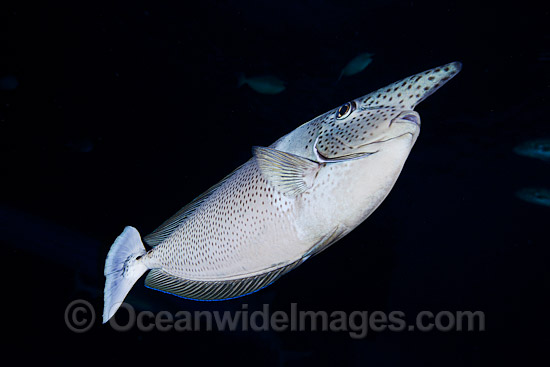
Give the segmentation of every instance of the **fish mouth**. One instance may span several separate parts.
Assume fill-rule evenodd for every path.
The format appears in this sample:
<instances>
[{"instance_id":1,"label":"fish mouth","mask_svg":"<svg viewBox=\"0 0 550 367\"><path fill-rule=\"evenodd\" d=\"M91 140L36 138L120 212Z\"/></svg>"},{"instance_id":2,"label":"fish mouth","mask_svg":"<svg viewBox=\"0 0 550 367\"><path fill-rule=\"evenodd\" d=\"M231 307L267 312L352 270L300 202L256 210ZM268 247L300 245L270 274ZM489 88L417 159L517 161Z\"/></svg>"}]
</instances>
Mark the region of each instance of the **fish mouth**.
<instances>
[{"instance_id":1,"label":"fish mouth","mask_svg":"<svg viewBox=\"0 0 550 367\"><path fill-rule=\"evenodd\" d=\"M412 111L406 111L402 113L397 117L390 122L390 127L394 122L397 123L412 123L418 126L419 128L421 125L421 120L419 114L415 111L410 110Z\"/></svg>"},{"instance_id":2,"label":"fish mouth","mask_svg":"<svg viewBox=\"0 0 550 367\"><path fill-rule=\"evenodd\" d=\"M327 157L322 154L319 150L315 148L314 151L317 158L319 162L328 163L334 163L352 160L361 159L377 153L381 150L379 149L372 149L372 151L366 151L333 157ZM368 147L375 144L382 144L389 141L393 140L398 139L407 135L411 135L411 139L414 139L414 133L410 132L407 132L388 139L378 140L361 145L356 147L355 149L360 149Z\"/></svg>"},{"instance_id":3,"label":"fish mouth","mask_svg":"<svg viewBox=\"0 0 550 367\"><path fill-rule=\"evenodd\" d=\"M411 132L406 132L404 133L394 137L382 140L379 140L371 142L358 146L357 149L358 149L369 146L370 145L376 144L383 143L393 140L398 139L406 135L411 135L411 137L414 137L414 134ZM369 153L372 154L374 153Z\"/></svg>"},{"instance_id":4,"label":"fish mouth","mask_svg":"<svg viewBox=\"0 0 550 367\"><path fill-rule=\"evenodd\" d=\"M316 149L315 150L315 151L317 158L320 162L327 163L334 163L352 160L360 159L369 156L378 152L379 151L370 152L354 153L331 158L325 156Z\"/></svg>"}]
</instances>

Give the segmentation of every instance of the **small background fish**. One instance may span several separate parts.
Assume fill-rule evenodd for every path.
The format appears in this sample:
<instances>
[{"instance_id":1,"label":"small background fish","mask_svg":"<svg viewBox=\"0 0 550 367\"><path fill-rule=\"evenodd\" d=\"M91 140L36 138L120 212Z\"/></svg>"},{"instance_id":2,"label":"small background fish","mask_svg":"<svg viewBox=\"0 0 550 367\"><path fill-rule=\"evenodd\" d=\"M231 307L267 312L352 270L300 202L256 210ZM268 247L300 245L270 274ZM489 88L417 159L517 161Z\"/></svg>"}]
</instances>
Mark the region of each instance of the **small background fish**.
<instances>
[{"instance_id":1,"label":"small background fish","mask_svg":"<svg viewBox=\"0 0 550 367\"><path fill-rule=\"evenodd\" d=\"M547 359L550 269L549 208L518 200L513 193L521 187L550 187L550 171L544 161L519 156L512 151L517 142L550 136L548 113L549 62L536 60L550 45L547 2L499 2L497 7L481 1L261 1L83 2L73 1L37 2L25 8L20 1L2 1L2 52L0 76L14 75L20 84L14 90L0 90L1 205L11 209L0 212L3 276L2 321L4 361L60 365L103 365L180 364L259 366L537 366ZM483 310L486 315L486 331L376 332L370 328L365 339L352 340L345 332L314 331L257 333L252 331L142 332L134 328L122 334L100 324L104 259L123 222L139 227L144 234L154 230L156 225L249 158L251 145L266 146L303 122L360 95L404 77L451 60L463 61L462 74L418 106L424 125L414 149L392 193L364 224L338 243L296 269L262 292L227 302L193 302L145 289L141 280L130 294L156 304L151 310L236 311L246 303L251 311L269 303L271 312L288 311L292 302L304 310L333 312L374 311L403 311L412 323L419 311ZM97 311L96 325L87 334L69 332L63 319L66 306L78 296L89 300ZM245 70L248 76L275 73L288 82L283 93L272 96L236 88L236 71ZM333 85L341 70L361 50L376 52L373 62L362 72ZM90 154L78 154L64 147L67 138L75 136L103 137ZM76 275L95 288L97 297L77 289ZM288 351L300 356L288 361Z\"/></svg>"},{"instance_id":2,"label":"small background fish","mask_svg":"<svg viewBox=\"0 0 550 367\"><path fill-rule=\"evenodd\" d=\"M516 191L516 196L520 199L530 203L545 206L550 207L550 189L546 188L536 187L530 187L528 188L524 188Z\"/></svg>"},{"instance_id":3,"label":"small background fish","mask_svg":"<svg viewBox=\"0 0 550 367\"><path fill-rule=\"evenodd\" d=\"M277 94L282 92L286 89L285 84L287 83L274 76L270 75L265 75L249 77L246 77L244 73L240 73L238 77L238 88L246 84L255 91L262 94L271 94L269 95Z\"/></svg>"},{"instance_id":4,"label":"small background fish","mask_svg":"<svg viewBox=\"0 0 550 367\"><path fill-rule=\"evenodd\" d=\"M348 63L342 70L339 76L338 81L344 76L351 76L356 74L362 71L372 62L374 54L372 53L362 53L357 56L348 62Z\"/></svg>"},{"instance_id":5,"label":"small background fish","mask_svg":"<svg viewBox=\"0 0 550 367\"><path fill-rule=\"evenodd\" d=\"M550 139L539 139L527 141L518 145L514 148L514 152L519 155L523 156L542 160L550 163Z\"/></svg>"}]
</instances>

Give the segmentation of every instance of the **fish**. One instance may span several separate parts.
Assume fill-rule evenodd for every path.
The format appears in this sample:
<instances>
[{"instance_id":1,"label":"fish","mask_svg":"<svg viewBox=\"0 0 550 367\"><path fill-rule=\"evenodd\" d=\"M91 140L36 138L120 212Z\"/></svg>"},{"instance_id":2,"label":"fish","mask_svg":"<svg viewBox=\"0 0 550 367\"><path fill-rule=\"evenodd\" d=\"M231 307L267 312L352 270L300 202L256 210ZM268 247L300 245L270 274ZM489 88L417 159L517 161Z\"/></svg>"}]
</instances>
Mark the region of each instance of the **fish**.
<instances>
[{"instance_id":1,"label":"fish","mask_svg":"<svg viewBox=\"0 0 550 367\"><path fill-rule=\"evenodd\" d=\"M362 53L357 56L350 61L348 63L342 70L339 76L338 81L344 76L349 76L354 75L364 70L373 60L372 57L375 55L372 53Z\"/></svg>"},{"instance_id":2,"label":"fish","mask_svg":"<svg viewBox=\"0 0 550 367\"><path fill-rule=\"evenodd\" d=\"M145 287L192 300L225 300L245 296L266 287L313 256L317 255L342 238L366 219L384 200L394 185L420 132L420 116L414 109L416 105L432 94L461 70L461 62L453 62L406 78L335 108L303 124L267 147L254 146L250 159L183 208L142 239L136 227L127 226L114 242L107 255L104 270L105 278L103 324L111 318L137 280L146 272ZM143 242L151 247L148 251Z\"/></svg>"},{"instance_id":3,"label":"fish","mask_svg":"<svg viewBox=\"0 0 550 367\"><path fill-rule=\"evenodd\" d=\"M550 189L538 187L530 187L526 188L523 188L515 192L516 197L524 201L534 204L550 207Z\"/></svg>"},{"instance_id":4,"label":"fish","mask_svg":"<svg viewBox=\"0 0 550 367\"><path fill-rule=\"evenodd\" d=\"M271 95L278 94L282 92L286 89L286 82L274 76L270 75L266 75L251 77L246 77L244 73L240 73L238 79L238 88L246 84L255 91L262 94L266 94Z\"/></svg>"},{"instance_id":5,"label":"fish","mask_svg":"<svg viewBox=\"0 0 550 367\"><path fill-rule=\"evenodd\" d=\"M519 155L532 158L539 159L543 161L550 162L550 139L537 139L535 140L527 141L518 145L514 148L514 152Z\"/></svg>"}]
</instances>

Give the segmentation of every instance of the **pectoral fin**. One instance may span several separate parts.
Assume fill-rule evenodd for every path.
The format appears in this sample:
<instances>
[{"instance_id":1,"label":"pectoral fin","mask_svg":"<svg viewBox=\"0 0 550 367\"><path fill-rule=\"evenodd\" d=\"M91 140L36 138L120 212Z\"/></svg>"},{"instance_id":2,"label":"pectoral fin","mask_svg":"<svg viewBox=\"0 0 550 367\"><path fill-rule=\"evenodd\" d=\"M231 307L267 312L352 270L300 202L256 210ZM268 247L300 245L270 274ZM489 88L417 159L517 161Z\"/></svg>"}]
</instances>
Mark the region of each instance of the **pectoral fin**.
<instances>
[{"instance_id":1,"label":"pectoral fin","mask_svg":"<svg viewBox=\"0 0 550 367\"><path fill-rule=\"evenodd\" d=\"M263 147L253 147L253 153L256 159L262 175L277 189L283 193L290 196L295 196L300 194L312 187L315 178L322 164L313 161L293 154L280 151L275 149Z\"/></svg>"}]
</instances>

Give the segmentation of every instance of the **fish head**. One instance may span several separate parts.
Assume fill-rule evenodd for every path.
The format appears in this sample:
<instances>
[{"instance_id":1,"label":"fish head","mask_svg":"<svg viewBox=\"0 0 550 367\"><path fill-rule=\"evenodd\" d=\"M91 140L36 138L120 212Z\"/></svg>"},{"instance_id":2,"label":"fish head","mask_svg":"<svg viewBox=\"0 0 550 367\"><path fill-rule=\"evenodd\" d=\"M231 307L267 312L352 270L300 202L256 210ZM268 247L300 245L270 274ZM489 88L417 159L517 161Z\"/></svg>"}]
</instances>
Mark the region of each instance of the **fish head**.
<instances>
[{"instance_id":1,"label":"fish head","mask_svg":"<svg viewBox=\"0 0 550 367\"><path fill-rule=\"evenodd\" d=\"M543 160L550 161L550 139L539 139L535 140L529 141L523 143L519 145L514 148L514 152L519 155L534 158L538 158Z\"/></svg>"},{"instance_id":2,"label":"fish head","mask_svg":"<svg viewBox=\"0 0 550 367\"><path fill-rule=\"evenodd\" d=\"M544 188L538 187L527 187L516 191L516 197L525 201L532 203L550 207L550 190Z\"/></svg>"},{"instance_id":3,"label":"fish head","mask_svg":"<svg viewBox=\"0 0 550 367\"><path fill-rule=\"evenodd\" d=\"M415 106L433 93L460 71L461 65L458 61L428 70L401 80L334 109L323 116L315 143L314 150L319 161L334 161L359 158L368 154L373 154L387 147L389 142L395 143L399 141L411 148L419 134L421 122L419 114L414 110Z\"/></svg>"},{"instance_id":4,"label":"fish head","mask_svg":"<svg viewBox=\"0 0 550 367\"><path fill-rule=\"evenodd\" d=\"M361 65L364 65L365 67L371 62L374 55L374 53L370 53L366 52L359 55L354 59L354 61Z\"/></svg>"},{"instance_id":5,"label":"fish head","mask_svg":"<svg viewBox=\"0 0 550 367\"><path fill-rule=\"evenodd\" d=\"M365 69L372 61L373 53L362 53L350 61L342 70L338 80L340 80L342 76L350 76L358 73Z\"/></svg>"}]
</instances>

